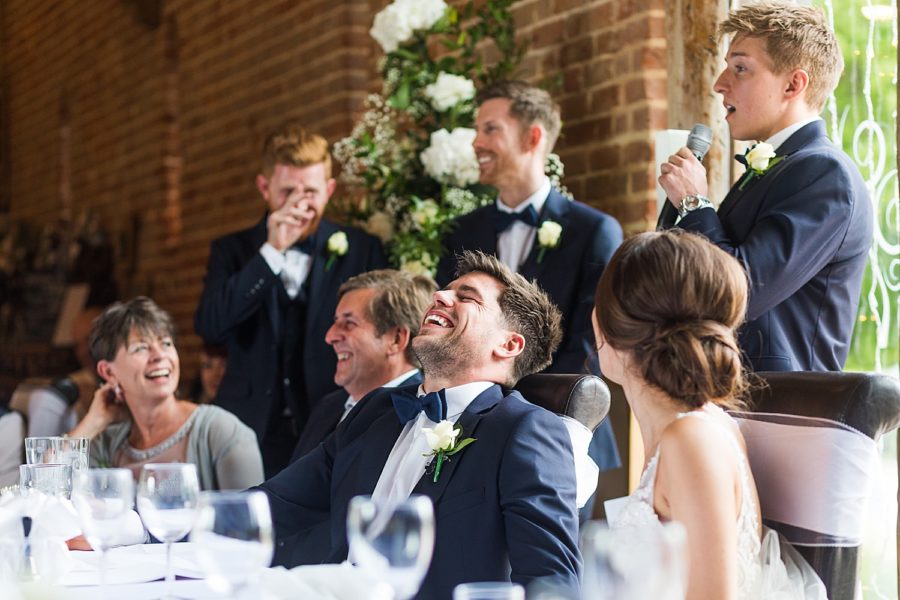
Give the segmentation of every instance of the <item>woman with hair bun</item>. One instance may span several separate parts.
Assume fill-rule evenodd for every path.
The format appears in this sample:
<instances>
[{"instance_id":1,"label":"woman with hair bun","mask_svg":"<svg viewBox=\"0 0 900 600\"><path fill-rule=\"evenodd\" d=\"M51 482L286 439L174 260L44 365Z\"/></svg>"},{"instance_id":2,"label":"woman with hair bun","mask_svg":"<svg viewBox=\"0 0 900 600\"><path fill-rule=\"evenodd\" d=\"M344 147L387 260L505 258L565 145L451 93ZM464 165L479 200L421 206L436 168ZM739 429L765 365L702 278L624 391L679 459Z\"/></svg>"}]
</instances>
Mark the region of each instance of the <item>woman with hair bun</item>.
<instances>
[{"instance_id":1,"label":"woman with hair bun","mask_svg":"<svg viewBox=\"0 0 900 600\"><path fill-rule=\"evenodd\" d=\"M825 598L825 589L813 570L787 543L781 544L776 533L762 526L755 483L747 460L745 443L738 427L724 409L740 407L747 387L735 330L744 321L748 287L745 271L735 259L699 236L676 230L641 234L626 240L613 256L598 285L592 318L603 375L621 385L641 430L646 462L639 485L610 525L652 525L673 519L686 526L689 563L687 594L688 599L781 598Z\"/></svg>"}]
</instances>

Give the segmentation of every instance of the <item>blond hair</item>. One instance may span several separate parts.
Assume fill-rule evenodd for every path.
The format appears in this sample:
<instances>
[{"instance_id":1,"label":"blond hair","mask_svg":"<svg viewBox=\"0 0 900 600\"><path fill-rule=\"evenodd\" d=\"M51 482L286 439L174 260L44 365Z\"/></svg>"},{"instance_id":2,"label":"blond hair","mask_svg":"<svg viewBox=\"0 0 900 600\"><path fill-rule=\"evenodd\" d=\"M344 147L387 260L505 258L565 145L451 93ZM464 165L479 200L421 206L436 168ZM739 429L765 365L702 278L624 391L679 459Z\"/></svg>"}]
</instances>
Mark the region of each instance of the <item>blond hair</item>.
<instances>
[{"instance_id":1,"label":"blond hair","mask_svg":"<svg viewBox=\"0 0 900 600\"><path fill-rule=\"evenodd\" d=\"M262 173L267 177L271 175L274 170L276 163L296 167L304 167L320 163L324 163L326 179L330 178L332 173L332 166L328 143L323 136L307 132L303 127L296 123L288 122L270 134L264 142L261 160Z\"/></svg>"},{"instance_id":2,"label":"blond hair","mask_svg":"<svg viewBox=\"0 0 900 600\"><path fill-rule=\"evenodd\" d=\"M736 37L745 36L764 40L776 74L783 74L796 69L803 69L809 76L806 100L810 107L821 111L830 93L836 88L843 69L843 58L835 35L829 27L824 14L820 9L783 2L760 2L746 5L731 12L726 20L721 23L718 30L720 36L732 34Z\"/></svg>"}]
</instances>

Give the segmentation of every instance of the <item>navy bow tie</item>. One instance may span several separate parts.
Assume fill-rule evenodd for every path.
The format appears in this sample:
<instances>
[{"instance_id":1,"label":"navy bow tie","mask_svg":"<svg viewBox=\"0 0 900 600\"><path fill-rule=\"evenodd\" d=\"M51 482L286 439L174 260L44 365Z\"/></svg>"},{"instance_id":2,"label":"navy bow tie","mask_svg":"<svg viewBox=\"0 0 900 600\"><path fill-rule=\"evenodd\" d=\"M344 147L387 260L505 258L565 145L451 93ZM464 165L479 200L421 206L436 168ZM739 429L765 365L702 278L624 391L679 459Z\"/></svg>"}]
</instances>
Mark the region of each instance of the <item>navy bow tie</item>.
<instances>
[{"instance_id":1,"label":"navy bow tie","mask_svg":"<svg viewBox=\"0 0 900 600\"><path fill-rule=\"evenodd\" d=\"M532 227L537 227L539 222L539 216L537 211L532 204L523 211L512 213L500 211L496 207L491 217L498 234L504 231L517 220L522 222Z\"/></svg>"},{"instance_id":2,"label":"navy bow tie","mask_svg":"<svg viewBox=\"0 0 900 600\"><path fill-rule=\"evenodd\" d=\"M418 398L413 391L396 391L391 393L391 399L400 422L404 425L415 418L423 411L430 420L436 423L446 418L447 406L444 390L432 392Z\"/></svg>"}]
</instances>

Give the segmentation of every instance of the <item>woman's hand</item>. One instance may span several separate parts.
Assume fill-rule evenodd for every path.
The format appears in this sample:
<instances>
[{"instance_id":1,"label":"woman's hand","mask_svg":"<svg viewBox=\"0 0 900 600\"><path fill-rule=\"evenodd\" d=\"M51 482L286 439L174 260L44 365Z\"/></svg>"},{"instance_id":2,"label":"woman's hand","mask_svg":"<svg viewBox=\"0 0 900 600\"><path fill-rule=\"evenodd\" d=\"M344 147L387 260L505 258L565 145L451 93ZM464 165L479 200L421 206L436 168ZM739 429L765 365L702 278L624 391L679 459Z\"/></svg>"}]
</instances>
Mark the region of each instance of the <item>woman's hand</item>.
<instances>
[{"instance_id":1,"label":"woman's hand","mask_svg":"<svg viewBox=\"0 0 900 600\"><path fill-rule=\"evenodd\" d=\"M122 391L119 386L110 382L104 382L95 392L89 409L86 415L68 435L75 437L84 437L93 438L100 434L110 424L127 418L127 412Z\"/></svg>"}]
</instances>

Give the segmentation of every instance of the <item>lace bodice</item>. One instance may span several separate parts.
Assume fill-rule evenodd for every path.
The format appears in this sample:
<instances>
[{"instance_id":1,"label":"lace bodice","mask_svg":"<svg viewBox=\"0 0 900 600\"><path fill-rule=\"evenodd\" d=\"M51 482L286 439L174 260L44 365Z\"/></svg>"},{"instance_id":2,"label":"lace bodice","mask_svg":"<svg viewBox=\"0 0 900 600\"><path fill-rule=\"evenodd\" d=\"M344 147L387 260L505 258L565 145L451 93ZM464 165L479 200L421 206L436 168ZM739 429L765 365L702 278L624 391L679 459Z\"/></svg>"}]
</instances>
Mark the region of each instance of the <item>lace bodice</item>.
<instances>
[{"instance_id":1,"label":"lace bodice","mask_svg":"<svg viewBox=\"0 0 900 600\"><path fill-rule=\"evenodd\" d=\"M739 599L759 598L759 587L761 567L761 541L757 526L756 507L748 462L744 452L733 433L729 431L727 436L738 457L741 499L737 522L738 544L738 581ZM641 476L639 484L611 523L611 527L642 526L659 522L659 518L653 507L654 487L660 451L658 446L656 451L647 464ZM678 414L678 418L693 417L703 418L709 422L719 425L713 417L701 411Z\"/></svg>"}]
</instances>

